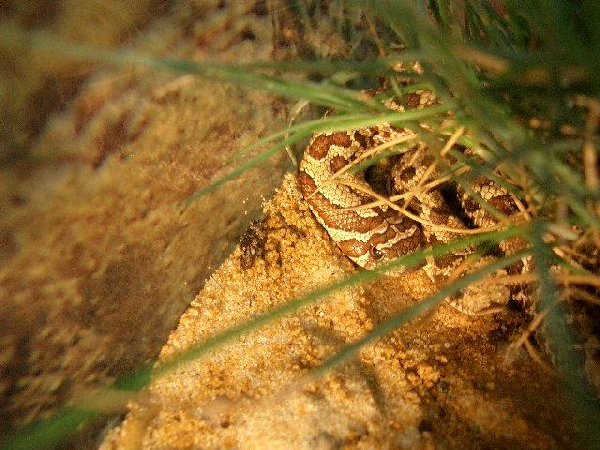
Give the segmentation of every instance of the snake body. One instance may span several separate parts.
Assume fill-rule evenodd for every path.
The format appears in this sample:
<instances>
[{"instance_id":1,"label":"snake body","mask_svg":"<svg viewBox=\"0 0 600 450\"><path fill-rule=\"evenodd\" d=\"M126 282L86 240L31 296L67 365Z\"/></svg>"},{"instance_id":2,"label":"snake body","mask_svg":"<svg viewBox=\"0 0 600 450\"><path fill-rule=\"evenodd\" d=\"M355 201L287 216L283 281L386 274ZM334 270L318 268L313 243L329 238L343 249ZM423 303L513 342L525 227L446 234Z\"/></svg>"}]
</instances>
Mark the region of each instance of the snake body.
<instances>
[{"instance_id":1,"label":"snake body","mask_svg":"<svg viewBox=\"0 0 600 450\"><path fill-rule=\"evenodd\" d=\"M401 256L440 242L447 243L461 236L460 230L467 228L466 220L470 226L487 227L497 225L497 220L463 189L456 192L461 210L457 213L451 208L442 192L443 185L424 190L427 181L440 175L434 164L435 158L423 143L418 143L393 161L388 171L391 194L407 195L410 200L404 206L404 212L385 204L369 207L374 199L371 188L363 173L345 170L346 166L361 159L372 149L396 141L419 140L413 131L383 123L373 127L314 135L305 152L300 165L299 184L304 197L318 222L326 229L331 238L350 259L363 268L370 269ZM467 291L448 300L456 308L468 314L476 314L496 303L506 303L511 295L507 287L501 287L499 293ZM512 198L505 189L485 177L476 177L469 187L505 216L514 215L518 210ZM428 258L427 263L421 268L435 284L443 283L473 250L467 249L437 258ZM431 93L422 91L406 95L402 102L396 101L394 109L423 108L435 102ZM524 245L521 241L501 242L500 247L504 253L513 253ZM485 298L474 299L478 295ZM522 266L517 270L526 270Z\"/></svg>"}]
</instances>

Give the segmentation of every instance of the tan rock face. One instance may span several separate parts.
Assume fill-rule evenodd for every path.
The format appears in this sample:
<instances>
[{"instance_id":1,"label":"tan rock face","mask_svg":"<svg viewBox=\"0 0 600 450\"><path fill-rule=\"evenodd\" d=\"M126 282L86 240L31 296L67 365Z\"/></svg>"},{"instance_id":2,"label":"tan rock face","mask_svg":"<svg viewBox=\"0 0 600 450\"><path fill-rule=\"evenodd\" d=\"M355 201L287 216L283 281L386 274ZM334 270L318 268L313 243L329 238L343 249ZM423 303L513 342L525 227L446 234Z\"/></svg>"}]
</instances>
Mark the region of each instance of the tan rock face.
<instances>
[{"instance_id":1,"label":"tan rock face","mask_svg":"<svg viewBox=\"0 0 600 450\"><path fill-rule=\"evenodd\" d=\"M268 96L218 84L189 75L132 68L107 69L94 75L63 113L52 118L38 143L30 150L37 164L13 168L0 168L0 360L0 436L12 422L22 423L64 402L81 389L115 379L155 358L180 316L212 272L234 248L253 213L260 209L261 195L268 195L282 177L284 157L276 157L220 190L185 206L183 202L196 190L227 173L238 163L231 154L284 126L286 113L285 104ZM196 2L194 9L181 7L131 44L138 52L197 60L213 57L231 60L268 59L271 51L270 18L253 10L255 2L236 2L223 10L213 2ZM253 31L250 40L243 31Z\"/></svg>"},{"instance_id":2,"label":"tan rock face","mask_svg":"<svg viewBox=\"0 0 600 450\"><path fill-rule=\"evenodd\" d=\"M409 274L405 278L389 277L359 288L342 290L283 319L248 334L195 361L189 362L154 381L145 397L132 404L124 422L107 436L100 449L153 448L326 449L428 449L444 442L451 448L470 448L477 443L503 448L548 448L561 436L559 409L541 393L554 388L530 360L522 358L518 367L502 367L503 347L520 319L509 313L503 316L470 318L445 305L427 317L406 326L361 351L360 357L316 380L307 376L334 353L374 329L379 323L432 291L422 280ZM256 257L248 264L248 249L238 248L211 277L179 323L161 354L163 361L219 332L321 286L337 281L356 270L317 224L299 193L295 175L288 175L276 196L265 205L265 219L249 229L250 236L241 242L253 242ZM542 408L549 423L531 420ZM490 413L497 408L503 410L501 415Z\"/></svg>"}]
</instances>

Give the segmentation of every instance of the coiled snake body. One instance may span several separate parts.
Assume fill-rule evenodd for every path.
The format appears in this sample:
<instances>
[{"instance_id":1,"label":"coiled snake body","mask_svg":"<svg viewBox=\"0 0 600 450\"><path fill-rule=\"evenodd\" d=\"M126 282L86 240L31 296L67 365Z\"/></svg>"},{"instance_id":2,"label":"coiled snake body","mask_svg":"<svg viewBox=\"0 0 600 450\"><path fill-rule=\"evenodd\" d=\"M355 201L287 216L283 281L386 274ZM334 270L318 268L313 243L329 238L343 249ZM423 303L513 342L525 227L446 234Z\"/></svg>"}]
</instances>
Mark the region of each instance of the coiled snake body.
<instances>
[{"instance_id":1,"label":"coiled snake body","mask_svg":"<svg viewBox=\"0 0 600 450\"><path fill-rule=\"evenodd\" d=\"M477 227L489 227L497 224L497 220L474 199L461 189L455 191L461 211L453 210L442 191L443 185L428 186L428 182L440 175L434 158L423 143L418 143L390 164L391 169L386 172L391 193L402 195L410 201L403 205L404 213L385 204L369 207L376 196L362 173L352 173L346 169L349 164L360 161L372 150L397 141L419 141L414 132L383 123L373 127L314 135L300 165L299 180L300 188L315 217L345 254L362 268L370 269L398 257L440 242L447 243L461 236L460 230L467 228L466 221ZM510 295L508 287L501 287L498 292L472 290L448 299L451 305L468 314L477 314L498 304L506 303ZM487 178L477 177L469 187L505 216L512 215L519 211L508 192ZM468 249L441 257L429 258L422 268L436 285L449 277L473 250ZM423 108L435 103L435 97L427 90L405 95L401 102L396 99L392 109ZM500 243L501 250L505 253L515 252L515 240ZM518 270L525 270L522 263Z\"/></svg>"}]
</instances>

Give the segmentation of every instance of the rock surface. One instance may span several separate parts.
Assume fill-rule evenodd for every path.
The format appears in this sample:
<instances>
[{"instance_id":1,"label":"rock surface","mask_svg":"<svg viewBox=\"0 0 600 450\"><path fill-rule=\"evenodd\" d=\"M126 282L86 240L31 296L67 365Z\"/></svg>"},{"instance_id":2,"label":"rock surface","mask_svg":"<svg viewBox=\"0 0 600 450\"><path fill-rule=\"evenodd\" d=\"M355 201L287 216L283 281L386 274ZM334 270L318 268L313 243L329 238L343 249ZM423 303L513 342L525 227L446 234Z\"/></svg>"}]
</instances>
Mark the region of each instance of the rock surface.
<instances>
[{"instance_id":1,"label":"rock surface","mask_svg":"<svg viewBox=\"0 0 600 450\"><path fill-rule=\"evenodd\" d=\"M105 69L94 74L63 113L50 119L38 142L30 149L31 159L14 166L0 166L0 436L10 427L37 418L69 400L82 389L112 381L156 357L172 328L212 272L233 249L252 215L280 181L287 157L279 155L227 185L227 189L215 192L184 207L183 202L198 188L204 187L233 169L238 163L232 154L286 125L286 104L280 99L180 73L155 71L134 66ZM131 46L139 53L201 61L209 57L230 61L270 58L271 47L270 18L252 2L236 2L224 10L212 1L181 4L169 18L162 18Z\"/></svg>"},{"instance_id":2,"label":"rock surface","mask_svg":"<svg viewBox=\"0 0 600 450\"><path fill-rule=\"evenodd\" d=\"M447 305L361 350L360 357L317 379L307 378L311 370L333 355L342 345L353 342L390 316L432 291L425 280L408 275L403 278L384 278L358 288L347 288L215 350L211 355L186 363L153 382L143 400L131 403L125 420L105 438L101 450L137 448L268 449L354 449L507 448L547 449L567 444L562 414L552 381L528 358L521 354L511 366L503 364L505 351L522 318L511 312L475 318L461 314ZM355 270L316 223L299 194L295 175L288 175L274 199L265 205L265 219L249 231L256 239L247 238L245 248L253 241L256 257L251 263L243 262L248 249L239 247L214 274L183 316L160 355L163 361L219 332L296 297L340 279Z\"/></svg>"}]
</instances>

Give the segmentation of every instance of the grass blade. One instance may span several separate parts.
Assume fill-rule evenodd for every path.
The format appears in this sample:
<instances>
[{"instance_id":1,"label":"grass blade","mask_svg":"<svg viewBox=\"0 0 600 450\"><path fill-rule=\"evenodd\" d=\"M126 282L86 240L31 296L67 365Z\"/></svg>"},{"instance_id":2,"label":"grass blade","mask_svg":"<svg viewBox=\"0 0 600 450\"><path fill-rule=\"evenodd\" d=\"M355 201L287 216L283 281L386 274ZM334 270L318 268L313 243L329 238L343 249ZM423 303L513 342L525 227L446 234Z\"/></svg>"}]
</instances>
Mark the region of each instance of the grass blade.
<instances>
[{"instance_id":1,"label":"grass blade","mask_svg":"<svg viewBox=\"0 0 600 450\"><path fill-rule=\"evenodd\" d=\"M369 333L362 338L346 346L323 364L313 371L314 376L322 376L326 373L345 361L356 356L360 349L374 342L422 314L433 309L437 306L446 298L456 293L460 290L496 271L513 263L518 261L529 253L528 251L522 251L508 256L486 266L462 277L453 283L441 289L428 298L415 304L396 315L379 324Z\"/></svg>"},{"instance_id":2,"label":"grass blade","mask_svg":"<svg viewBox=\"0 0 600 450\"><path fill-rule=\"evenodd\" d=\"M580 356L574 349L576 344L566 320L567 312L562 302L558 301L557 290L550 276L551 251L543 240L546 226L542 223L536 223L532 229L532 250L536 263L536 268L539 277L540 295L538 310L546 312L544 323L547 327L552 351L555 357L555 365L563 376L562 381L571 402L570 407L582 448L596 449L600 439L600 404L588 387L582 371L583 362Z\"/></svg>"}]
</instances>

